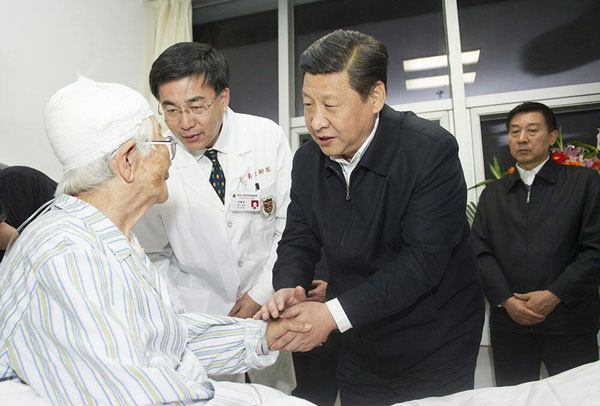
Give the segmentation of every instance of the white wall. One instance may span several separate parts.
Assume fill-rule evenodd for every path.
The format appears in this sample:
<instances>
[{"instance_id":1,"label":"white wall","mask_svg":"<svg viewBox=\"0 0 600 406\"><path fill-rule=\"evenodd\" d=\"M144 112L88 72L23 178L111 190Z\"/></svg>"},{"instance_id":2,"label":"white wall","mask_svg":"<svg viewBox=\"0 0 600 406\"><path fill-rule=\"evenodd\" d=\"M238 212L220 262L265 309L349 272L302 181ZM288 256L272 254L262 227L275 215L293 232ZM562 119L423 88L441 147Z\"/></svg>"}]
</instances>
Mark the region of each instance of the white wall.
<instances>
[{"instance_id":1,"label":"white wall","mask_svg":"<svg viewBox=\"0 0 600 406\"><path fill-rule=\"evenodd\" d=\"M40 170L55 180L59 180L62 173L60 165L52 153L44 131L43 116L45 104L54 92L76 79L77 75L81 74L100 81L117 82L130 86L148 96L147 76L150 62L153 27L151 2L144 0L73 0L27 1L0 0L1 25L0 23L0 162L10 165L26 165Z\"/></svg>"}]
</instances>

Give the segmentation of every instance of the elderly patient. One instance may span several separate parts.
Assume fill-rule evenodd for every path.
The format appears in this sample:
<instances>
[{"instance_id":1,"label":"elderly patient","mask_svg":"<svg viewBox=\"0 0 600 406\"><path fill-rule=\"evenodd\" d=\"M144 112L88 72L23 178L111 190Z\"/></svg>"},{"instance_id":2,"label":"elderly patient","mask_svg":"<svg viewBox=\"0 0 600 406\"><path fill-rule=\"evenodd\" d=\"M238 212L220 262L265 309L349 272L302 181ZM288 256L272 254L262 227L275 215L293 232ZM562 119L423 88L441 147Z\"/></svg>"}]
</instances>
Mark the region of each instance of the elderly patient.
<instances>
[{"instance_id":1,"label":"elderly patient","mask_svg":"<svg viewBox=\"0 0 600 406\"><path fill-rule=\"evenodd\" d=\"M18 379L54 405L149 405L153 404L276 405L309 404L266 387L211 381L206 374L231 374L272 364L278 355L275 349L284 347L295 333L308 331L311 326L295 321L268 323L224 317L181 313L172 304L165 284L130 232L131 228L151 205L165 201L169 197L165 181L175 150L173 140L161 138L159 126L144 98L126 86L81 79L55 93L46 106L46 128L50 143L64 170L55 200L49 210L28 227L5 258L0 268L0 380Z\"/></svg>"}]
</instances>

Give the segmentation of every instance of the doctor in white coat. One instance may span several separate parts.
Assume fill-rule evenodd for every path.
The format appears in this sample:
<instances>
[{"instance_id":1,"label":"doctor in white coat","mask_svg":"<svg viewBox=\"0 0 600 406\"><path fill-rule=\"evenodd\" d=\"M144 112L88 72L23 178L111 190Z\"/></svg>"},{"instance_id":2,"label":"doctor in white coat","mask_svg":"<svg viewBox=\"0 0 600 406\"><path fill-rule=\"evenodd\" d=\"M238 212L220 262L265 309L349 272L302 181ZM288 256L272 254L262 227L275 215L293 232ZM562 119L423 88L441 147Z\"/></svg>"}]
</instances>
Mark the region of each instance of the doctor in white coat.
<instances>
[{"instance_id":1,"label":"doctor in white coat","mask_svg":"<svg viewBox=\"0 0 600 406\"><path fill-rule=\"evenodd\" d=\"M174 300L187 311L247 318L252 316L272 294L272 268L276 258L276 249L285 225L291 179L292 154L285 134L280 127L268 119L236 113L229 108L228 65L222 54L207 44L186 42L173 45L162 53L153 64L150 74L150 86L169 129L177 138L179 150L172 164L168 181L169 198L166 203L154 206L137 224L134 231L141 244L167 281ZM289 394L296 383L290 354L282 353L276 364L264 370L249 372L251 382L266 384ZM243 376L231 380L243 380Z\"/></svg>"}]
</instances>

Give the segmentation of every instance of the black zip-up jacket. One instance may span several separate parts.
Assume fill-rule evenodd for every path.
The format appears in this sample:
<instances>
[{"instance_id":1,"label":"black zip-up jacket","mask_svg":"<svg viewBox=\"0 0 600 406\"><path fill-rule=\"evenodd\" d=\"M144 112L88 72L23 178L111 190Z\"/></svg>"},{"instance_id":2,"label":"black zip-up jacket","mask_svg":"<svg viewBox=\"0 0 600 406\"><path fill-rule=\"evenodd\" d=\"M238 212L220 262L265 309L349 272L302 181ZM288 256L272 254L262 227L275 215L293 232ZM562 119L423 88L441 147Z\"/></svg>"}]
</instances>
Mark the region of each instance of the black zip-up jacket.
<instances>
[{"instance_id":1,"label":"black zip-up jacket","mask_svg":"<svg viewBox=\"0 0 600 406\"><path fill-rule=\"evenodd\" d=\"M586 168L558 165L550 158L536 175L529 194L517 171L487 186L481 196L473 226L474 246L484 285L485 294L491 305L490 326L492 330L522 333L567 334L584 334L598 331L600 311L598 288L600 281L600 176L593 170ZM516 293L523 293L548 289L563 301L546 318L544 322L533 326L522 326L513 321L499 304Z\"/></svg>"},{"instance_id":2,"label":"black zip-up jacket","mask_svg":"<svg viewBox=\"0 0 600 406\"><path fill-rule=\"evenodd\" d=\"M353 172L347 187L340 165L323 154L317 144L310 142L301 147L295 155L292 172L291 202L288 210L286 226L278 248L273 280L275 290L301 285L308 289L323 245L330 273L327 296L338 299L354 328L342 334L342 352L352 352L355 359L378 376L395 376L412 366L433 365L476 356L483 324L483 296L472 250L470 233L465 214L466 190L455 138L442 128L409 112L397 112L385 105L374 137Z\"/></svg>"}]
</instances>

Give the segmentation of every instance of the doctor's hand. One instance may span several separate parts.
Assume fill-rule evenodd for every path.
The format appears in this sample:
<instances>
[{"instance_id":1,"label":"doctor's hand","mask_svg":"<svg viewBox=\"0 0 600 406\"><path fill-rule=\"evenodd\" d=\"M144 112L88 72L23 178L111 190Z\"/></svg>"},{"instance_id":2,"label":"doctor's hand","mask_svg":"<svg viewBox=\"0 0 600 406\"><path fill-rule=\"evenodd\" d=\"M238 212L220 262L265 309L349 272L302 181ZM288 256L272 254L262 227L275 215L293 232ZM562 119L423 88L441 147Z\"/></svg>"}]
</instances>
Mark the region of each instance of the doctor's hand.
<instances>
[{"instance_id":1,"label":"doctor's hand","mask_svg":"<svg viewBox=\"0 0 600 406\"><path fill-rule=\"evenodd\" d=\"M537 324L545 320L545 316L537 313L527 308L526 301L520 299L514 296L502 302L502 305L505 309L510 317L517 323L522 325L529 326Z\"/></svg>"},{"instance_id":2,"label":"doctor's hand","mask_svg":"<svg viewBox=\"0 0 600 406\"><path fill-rule=\"evenodd\" d=\"M525 304L527 308L543 316L546 316L552 312L561 301L555 294L548 290L544 290L542 291L534 291L523 294L516 293L514 294L515 298L525 301Z\"/></svg>"},{"instance_id":3,"label":"doctor's hand","mask_svg":"<svg viewBox=\"0 0 600 406\"><path fill-rule=\"evenodd\" d=\"M276 319L268 322L265 334L267 339L267 343L270 350L278 350L282 349L299 333L306 333L310 331L313 326L309 323L305 323L300 321L289 319Z\"/></svg>"},{"instance_id":4,"label":"doctor's hand","mask_svg":"<svg viewBox=\"0 0 600 406\"><path fill-rule=\"evenodd\" d=\"M271 318L275 319L280 317L281 312L285 309L296 304L306 301L306 294L304 288L298 285L296 288L283 288L274 293L271 297L254 316L254 319L261 320L267 320Z\"/></svg>"},{"instance_id":5,"label":"doctor's hand","mask_svg":"<svg viewBox=\"0 0 600 406\"><path fill-rule=\"evenodd\" d=\"M304 333L298 333L293 337L289 334L282 337L290 341L282 348L287 351L300 351L305 352L323 344L327 339L332 330L336 329L337 325L326 304L318 302L309 302L307 301L285 309L281 317L285 319L292 319L299 322L309 322L312 326L311 331Z\"/></svg>"},{"instance_id":6,"label":"doctor's hand","mask_svg":"<svg viewBox=\"0 0 600 406\"><path fill-rule=\"evenodd\" d=\"M256 312L260 310L261 305L256 302L252 299L248 293L246 293L238 299L233 307L229 312L228 316L232 317L243 318L248 318L253 316Z\"/></svg>"},{"instance_id":7,"label":"doctor's hand","mask_svg":"<svg viewBox=\"0 0 600 406\"><path fill-rule=\"evenodd\" d=\"M326 302L326 291L328 284L328 282L321 280L312 280L311 288L308 293L307 301L314 301L324 303Z\"/></svg>"}]
</instances>

